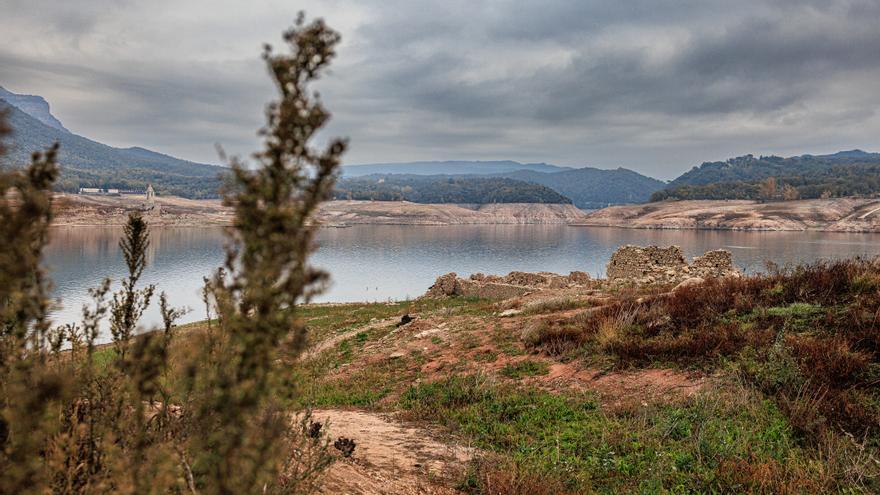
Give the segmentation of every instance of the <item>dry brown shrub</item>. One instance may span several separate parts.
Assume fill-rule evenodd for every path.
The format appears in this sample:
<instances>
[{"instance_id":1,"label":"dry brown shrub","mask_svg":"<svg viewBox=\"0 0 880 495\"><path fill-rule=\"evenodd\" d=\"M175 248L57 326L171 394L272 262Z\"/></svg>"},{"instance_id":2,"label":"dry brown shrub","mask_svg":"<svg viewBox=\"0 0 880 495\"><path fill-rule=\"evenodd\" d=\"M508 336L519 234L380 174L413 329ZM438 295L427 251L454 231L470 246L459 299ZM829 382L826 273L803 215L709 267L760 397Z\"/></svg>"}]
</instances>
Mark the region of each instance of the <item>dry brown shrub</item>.
<instances>
[{"instance_id":1,"label":"dry brown shrub","mask_svg":"<svg viewBox=\"0 0 880 495\"><path fill-rule=\"evenodd\" d=\"M567 489L563 483L551 475L526 468L516 463L505 461L484 461L478 464L477 471L480 495L567 495L577 493Z\"/></svg>"}]
</instances>

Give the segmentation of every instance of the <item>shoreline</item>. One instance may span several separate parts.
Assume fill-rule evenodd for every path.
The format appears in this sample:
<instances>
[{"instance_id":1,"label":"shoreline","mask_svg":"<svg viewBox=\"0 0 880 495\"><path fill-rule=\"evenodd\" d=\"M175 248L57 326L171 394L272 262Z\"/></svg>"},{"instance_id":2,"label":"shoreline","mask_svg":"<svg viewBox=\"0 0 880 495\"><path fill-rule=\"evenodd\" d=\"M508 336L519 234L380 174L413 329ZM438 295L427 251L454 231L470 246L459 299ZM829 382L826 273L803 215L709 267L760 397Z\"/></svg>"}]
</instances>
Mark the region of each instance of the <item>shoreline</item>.
<instances>
[{"instance_id":1,"label":"shoreline","mask_svg":"<svg viewBox=\"0 0 880 495\"><path fill-rule=\"evenodd\" d=\"M541 224L565 225L586 219L587 213L569 204L510 203L498 204L422 204L399 201L354 201L337 200L324 202L317 211L315 221L323 228L343 228L358 225L412 225L435 226L462 225L518 225ZM147 222L156 227L206 227L231 225L233 218L232 208L224 206L218 199L196 200L173 197L157 197L151 202L140 196L88 196L64 193L53 196L54 213L52 227L122 226L129 212L141 212Z\"/></svg>"},{"instance_id":2,"label":"shoreline","mask_svg":"<svg viewBox=\"0 0 880 495\"><path fill-rule=\"evenodd\" d=\"M323 203L315 217L321 228L345 228L360 225L426 226L477 225L557 225L652 230L763 232L803 232L880 233L880 198L836 198L765 203L741 200L697 200L613 206L598 210L585 211L568 204L509 203L503 204L422 204L392 201L356 201L336 200ZM230 226L233 219L232 208L223 206L219 199L196 200L174 197L157 197L151 203L140 197L86 196L62 193L54 195L55 216L51 227L112 227L124 225L128 212L140 211L152 226L193 228Z\"/></svg>"},{"instance_id":3,"label":"shoreline","mask_svg":"<svg viewBox=\"0 0 880 495\"><path fill-rule=\"evenodd\" d=\"M691 230L757 232L825 232L848 233L880 233L880 198L849 198L843 198L766 202L742 200L699 200L673 201L632 205L614 206L591 212L584 221L571 224L572 226L659 230Z\"/></svg>"}]
</instances>

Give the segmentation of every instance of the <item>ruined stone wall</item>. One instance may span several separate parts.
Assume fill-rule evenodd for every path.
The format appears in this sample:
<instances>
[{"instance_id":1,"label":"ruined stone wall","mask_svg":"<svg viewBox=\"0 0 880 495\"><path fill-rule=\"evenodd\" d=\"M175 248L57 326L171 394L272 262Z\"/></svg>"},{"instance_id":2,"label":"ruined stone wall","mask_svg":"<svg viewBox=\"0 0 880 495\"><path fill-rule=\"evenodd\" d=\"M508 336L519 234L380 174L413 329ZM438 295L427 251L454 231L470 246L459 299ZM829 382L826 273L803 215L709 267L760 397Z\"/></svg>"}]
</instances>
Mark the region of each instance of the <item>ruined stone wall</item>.
<instances>
[{"instance_id":1,"label":"ruined stone wall","mask_svg":"<svg viewBox=\"0 0 880 495\"><path fill-rule=\"evenodd\" d=\"M641 247L632 245L627 245L619 248L612 256L606 271L608 279L638 279L648 277L666 276L668 272L680 272L688 265L679 246L671 246L664 248L656 246Z\"/></svg>"},{"instance_id":2,"label":"ruined stone wall","mask_svg":"<svg viewBox=\"0 0 880 495\"><path fill-rule=\"evenodd\" d=\"M723 277L740 273L734 265L731 252L723 249L720 249L706 252L703 256L694 257L691 267L691 274L697 277L706 278Z\"/></svg>"},{"instance_id":3,"label":"ruined stone wall","mask_svg":"<svg viewBox=\"0 0 880 495\"><path fill-rule=\"evenodd\" d=\"M471 275L469 279L459 278L454 272L438 277L425 295L429 297L444 297L453 296L476 297L491 299L506 299L526 294L541 289L554 289L587 286L592 282L590 276L584 272L572 272L567 276L546 272L533 273L523 272L512 272L505 276L486 275L479 273Z\"/></svg>"},{"instance_id":4,"label":"ruined stone wall","mask_svg":"<svg viewBox=\"0 0 880 495\"><path fill-rule=\"evenodd\" d=\"M639 283L676 283L688 278L709 278L735 275L739 273L733 263L731 252L724 250L714 250L694 258L693 264L688 264L679 246L660 247L656 246L643 247L627 245L619 248L612 256L607 268L607 278L612 281L627 280Z\"/></svg>"}]
</instances>

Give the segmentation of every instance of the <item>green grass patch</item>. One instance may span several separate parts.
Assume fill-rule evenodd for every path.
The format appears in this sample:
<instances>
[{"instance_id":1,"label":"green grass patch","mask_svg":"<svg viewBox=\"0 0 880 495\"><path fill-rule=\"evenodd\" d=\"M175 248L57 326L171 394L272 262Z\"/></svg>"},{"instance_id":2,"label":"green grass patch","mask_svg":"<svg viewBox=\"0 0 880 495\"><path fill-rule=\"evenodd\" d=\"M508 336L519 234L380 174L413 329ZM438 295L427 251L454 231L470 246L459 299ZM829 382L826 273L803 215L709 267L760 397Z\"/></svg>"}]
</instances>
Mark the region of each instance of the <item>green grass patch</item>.
<instances>
[{"instance_id":1,"label":"green grass patch","mask_svg":"<svg viewBox=\"0 0 880 495\"><path fill-rule=\"evenodd\" d=\"M549 374L549 365L545 362L526 359L515 363L510 363L504 366L500 372L501 375L512 379L520 379L526 377L544 375Z\"/></svg>"},{"instance_id":2,"label":"green grass patch","mask_svg":"<svg viewBox=\"0 0 880 495\"><path fill-rule=\"evenodd\" d=\"M680 405L651 404L639 410L617 415L603 411L594 397L587 395L557 395L539 390L492 384L481 376L457 377L410 387L402 395L398 404L414 418L439 422L467 437L482 449L496 453L539 476L561 478L568 487L579 492L616 493L734 493L761 492L754 488L764 481L755 473L768 472L778 477L764 491L773 492L774 483L812 483L810 467L812 462L797 445L788 422L773 403L745 389L729 393L718 392Z\"/></svg>"}]
</instances>

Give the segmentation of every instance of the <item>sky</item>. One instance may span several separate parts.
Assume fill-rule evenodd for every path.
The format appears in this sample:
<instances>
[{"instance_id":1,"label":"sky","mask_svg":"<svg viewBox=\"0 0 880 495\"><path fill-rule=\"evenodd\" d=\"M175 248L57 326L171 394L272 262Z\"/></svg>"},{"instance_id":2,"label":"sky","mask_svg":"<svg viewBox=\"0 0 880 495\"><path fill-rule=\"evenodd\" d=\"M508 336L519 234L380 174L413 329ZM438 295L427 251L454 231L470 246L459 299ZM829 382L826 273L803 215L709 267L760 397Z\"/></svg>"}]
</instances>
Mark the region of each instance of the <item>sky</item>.
<instances>
[{"instance_id":1,"label":"sky","mask_svg":"<svg viewBox=\"0 0 880 495\"><path fill-rule=\"evenodd\" d=\"M218 163L217 143L229 153L245 156L258 148L264 105L274 97L274 89L260 57L263 42L282 50L280 35L302 9L309 18L321 17L343 37L330 72L315 87L334 118L323 136L340 135L350 138L347 164L428 160L511 160L606 168L624 167L667 180L701 163L746 154L816 154L847 149L880 150L880 0L592 0L490 1L343 0L303 1L257 0L0 0L0 85L16 93L39 94L49 100L54 114L73 132L117 147L141 146L195 161Z\"/></svg>"}]
</instances>

